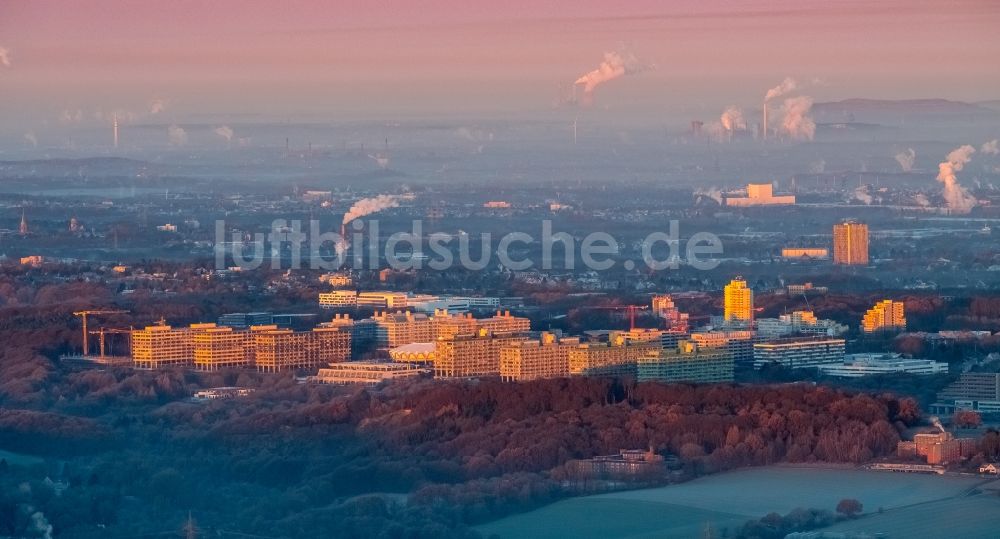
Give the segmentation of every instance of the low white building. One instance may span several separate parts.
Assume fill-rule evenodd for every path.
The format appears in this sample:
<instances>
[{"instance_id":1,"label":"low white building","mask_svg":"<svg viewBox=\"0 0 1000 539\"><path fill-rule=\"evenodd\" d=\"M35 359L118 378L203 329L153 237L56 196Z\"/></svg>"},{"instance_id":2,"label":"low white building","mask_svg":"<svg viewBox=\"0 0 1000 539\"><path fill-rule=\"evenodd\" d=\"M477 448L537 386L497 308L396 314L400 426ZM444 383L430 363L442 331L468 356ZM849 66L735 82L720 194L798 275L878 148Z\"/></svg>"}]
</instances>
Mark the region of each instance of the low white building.
<instances>
[{"instance_id":1,"label":"low white building","mask_svg":"<svg viewBox=\"0 0 1000 539\"><path fill-rule=\"evenodd\" d=\"M931 360L902 358L899 354L862 353L846 355L842 363L818 366L819 373L829 376L855 378L880 374L903 373L921 375L928 375L944 373L948 373L948 364Z\"/></svg>"}]
</instances>

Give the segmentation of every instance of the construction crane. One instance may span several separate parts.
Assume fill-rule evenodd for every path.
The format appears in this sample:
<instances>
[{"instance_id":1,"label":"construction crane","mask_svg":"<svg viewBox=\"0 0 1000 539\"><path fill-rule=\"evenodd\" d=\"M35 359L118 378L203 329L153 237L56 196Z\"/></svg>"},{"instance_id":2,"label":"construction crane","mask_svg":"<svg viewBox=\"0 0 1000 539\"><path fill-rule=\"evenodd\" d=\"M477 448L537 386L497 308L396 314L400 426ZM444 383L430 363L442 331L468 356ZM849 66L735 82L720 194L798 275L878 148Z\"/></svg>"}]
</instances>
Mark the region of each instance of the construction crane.
<instances>
[{"instance_id":1,"label":"construction crane","mask_svg":"<svg viewBox=\"0 0 1000 539\"><path fill-rule=\"evenodd\" d=\"M109 309L103 310L100 309L96 310L86 310L73 312L74 316L80 316L82 320L83 354L85 357L89 352L88 316L93 315L127 314L130 311L124 310L117 310Z\"/></svg>"},{"instance_id":2,"label":"construction crane","mask_svg":"<svg viewBox=\"0 0 1000 539\"><path fill-rule=\"evenodd\" d=\"M98 330L90 331L90 335L98 335L99 339L99 357L103 360L106 356L106 348L107 350L106 342L108 334L115 335L125 335L127 348L130 349L130 345L132 329L116 328L106 328L102 327ZM114 347L112 342L112 353Z\"/></svg>"}]
</instances>

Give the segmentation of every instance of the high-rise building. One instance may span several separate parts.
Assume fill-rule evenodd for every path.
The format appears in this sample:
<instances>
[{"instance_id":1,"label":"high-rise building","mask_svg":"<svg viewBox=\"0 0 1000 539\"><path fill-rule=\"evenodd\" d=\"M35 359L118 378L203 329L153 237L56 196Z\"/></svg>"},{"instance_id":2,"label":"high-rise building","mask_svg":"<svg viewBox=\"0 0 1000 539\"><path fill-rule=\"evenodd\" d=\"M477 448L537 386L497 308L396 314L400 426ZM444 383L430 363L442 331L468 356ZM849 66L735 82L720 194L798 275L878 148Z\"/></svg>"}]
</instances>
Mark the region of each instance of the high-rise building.
<instances>
[{"instance_id":1,"label":"high-rise building","mask_svg":"<svg viewBox=\"0 0 1000 539\"><path fill-rule=\"evenodd\" d=\"M500 349L525 339L523 337L510 335L498 336L491 335L485 330L481 330L476 335L460 335L449 338L441 338L435 342L434 373L437 378L471 378L489 376L496 376L500 374Z\"/></svg>"},{"instance_id":2,"label":"high-rise building","mask_svg":"<svg viewBox=\"0 0 1000 539\"><path fill-rule=\"evenodd\" d=\"M752 322L753 316L753 291L747 287L746 281L741 277L737 277L728 284L724 290L724 318L725 322L737 322L748 323Z\"/></svg>"},{"instance_id":3,"label":"high-rise building","mask_svg":"<svg viewBox=\"0 0 1000 539\"><path fill-rule=\"evenodd\" d=\"M254 364L259 372L279 372L287 370L313 368L328 364L346 361L350 358L351 342L351 335L348 328L321 327L308 331L297 332L272 325L256 328L252 333Z\"/></svg>"},{"instance_id":4,"label":"high-rise building","mask_svg":"<svg viewBox=\"0 0 1000 539\"><path fill-rule=\"evenodd\" d=\"M392 348L415 342L432 342L435 337L432 318L425 314L408 311L401 311L393 313L379 312L372 317L376 323L376 342L379 348Z\"/></svg>"},{"instance_id":5,"label":"high-rise building","mask_svg":"<svg viewBox=\"0 0 1000 539\"><path fill-rule=\"evenodd\" d=\"M754 332L747 330L728 330L724 331L692 332L687 339L703 348L715 348L726 350L730 355L735 364L748 365L752 363L754 358Z\"/></svg>"},{"instance_id":6,"label":"high-rise building","mask_svg":"<svg viewBox=\"0 0 1000 539\"><path fill-rule=\"evenodd\" d=\"M704 348L691 341L680 341L676 349L652 350L637 360L637 380L642 381L653 380L671 382L720 383L734 381L734 365L732 357L727 350L715 348Z\"/></svg>"},{"instance_id":7,"label":"high-rise building","mask_svg":"<svg viewBox=\"0 0 1000 539\"><path fill-rule=\"evenodd\" d=\"M253 357L251 341L249 332L235 330L230 327L221 327L212 325L192 334L192 340L194 351L194 369L205 371L216 371L224 368L245 367L251 364Z\"/></svg>"},{"instance_id":8,"label":"high-rise building","mask_svg":"<svg viewBox=\"0 0 1000 539\"><path fill-rule=\"evenodd\" d=\"M661 295L653 295L651 305L653 314L665 321L665 326L669 329L680 331L686 331L688 326L688 314L680 312L676 307L671 296L666 294Z\"/></svg>"},{"instance_id":9,"label":"high-rise building","mask_svg":"<svg viewBox=\"0 0 1000 539\"><path fill-rule=\"evenodd\" d=\"M766 365L780 365L789 369L802 368L811 368L823 365L842 364L845 356L845 340L841 338L815 337L781 339L769 342L753 344L754 360L754 367L758 369Z\"/></svg>"},{"instance_id":10,"label":"high-rise building","mask_svg":"<svg viewBox=\"0 0 1000 539\"><path fill-rule=\"evenodd\" d=\"M553 333L543 332L539 339L514 342L502 347L499 356L500 364L499 368L501 378L506 381L526 381L547 378L563 377L569 375L568 358L569 351L580 343L578 338L559 338Z\"/></svg>"},{"instance_id":11,"label":"high-rise building","mask_svg":"<svg viewBox=\"0 0 1000 539\"><path fill-rule=\"evenodd\" d=\"M864 333L873 333L887 331L904 331L906 328L906 323L904 303L890 300L882 300L876 304L866 312L862 320L861 328Z\"/></svg>"},{"instance_id":12,"label":"high-rise building","mask_svg":"<svg viewBox=\"0 0 1000 539\"><path fill-rule=\"evenodd\" d=\"M846 265L867 265L869 261L869 238L868 225L861 223L845 222L834 225L833 230L834 263Z\"/></svg>"},{"instance_id":13,"label":"high-rise building","mask_svg":"<svg viewBox=\"0 0 1000 539\"><path fill-rule=\"evenodd\" d=\"M636 342L627 340L623 335L613 335L607 343L583 343L571 348L568 353L568 366L570 375L599 376L636 376L636 366L638 359L653 350L657 350L661 347L659 341Z\"/></svg>"},{"instance_id":14,"label":"high-rise building","mask_svg":"<svg viewBox=\"0 0 1000 539\"><path fill-rule=\"evenodd\" d=\"M155 369L169 366L191 364L193 357L193 346L188 328L176 328L166 325L155 325L131 331L131 343L133 361L137 368L148 369Z\"/></svg>"}]
</instances>

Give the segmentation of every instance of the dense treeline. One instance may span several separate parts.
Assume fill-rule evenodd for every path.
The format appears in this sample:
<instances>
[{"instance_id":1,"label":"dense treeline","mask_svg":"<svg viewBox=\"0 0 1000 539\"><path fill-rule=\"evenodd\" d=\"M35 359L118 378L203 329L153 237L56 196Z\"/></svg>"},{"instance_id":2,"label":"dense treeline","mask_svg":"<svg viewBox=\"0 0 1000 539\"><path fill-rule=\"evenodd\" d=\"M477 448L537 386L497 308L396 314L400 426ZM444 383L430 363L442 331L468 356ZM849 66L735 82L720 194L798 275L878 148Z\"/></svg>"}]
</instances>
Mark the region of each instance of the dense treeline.
<instances>
[{"instance_id":1,"label":"dense treeline","mask_svg":"<svg viewBox=\"0 0 1000 539\"><path fill-rule=\"evenodd\" d=\"M561 379L527 383L418 381L374 389L354 390L300 385L288 378L265 378L252 398L222 402L192 403L181 400L161 406L129 405L127 400L91 419L39 416L39 422L64 436L107 440L101 452L84 454L73 444L59 443L67 462L58 475L69 482L72 496L95 496L96 517L82 518L76 527L64 522L54 528L78 536L99 536L97 522L123 534L159 531L165 522L178 527L189 509L204 527L293 537L310 535L306 530L335 529L347 536L369 536L393 530L413 536L467 535L467 525L538 506L574 493L565 488L566 462L615 452L623 448L647 448L680 456L685 477L741 466L788 461L858 462L891 452L899 438L897 428L918 418L913 401L856 394L807 385L763 387L664 385L605 379ZM0 421L1 438L16 443L45 429L23 430L23 421ZM48 516L46 496L19 501ZM137 374L150 388L162 383L163 373Z\"/></svg>"}]
</instances>

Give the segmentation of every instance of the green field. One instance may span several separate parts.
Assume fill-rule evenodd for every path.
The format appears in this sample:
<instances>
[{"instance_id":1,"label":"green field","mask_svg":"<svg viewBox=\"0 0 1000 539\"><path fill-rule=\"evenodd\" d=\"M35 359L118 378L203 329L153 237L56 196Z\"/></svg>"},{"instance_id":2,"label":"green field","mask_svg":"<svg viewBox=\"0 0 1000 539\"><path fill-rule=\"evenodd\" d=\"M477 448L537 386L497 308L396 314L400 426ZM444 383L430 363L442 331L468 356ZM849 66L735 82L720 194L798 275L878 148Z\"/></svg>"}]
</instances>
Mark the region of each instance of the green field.
<instances>
[{"instance_id":1,"label":"green field","mask_svg":"<svg viewBox=\"0 0 1000 539\"><path fill-rule=\"evenodd\" d=\"M786 513L798 507L833 510L842 498L857 498L863 503L866 511L874 512L880 507L891 511L842 525L860 524L866 521L893 516L905 509L890 510L963 495L982 480L975 477L963 477L891 473L848 469L824 469L781 467L749 469L709 476L679 485L576 498L562 501L529 513L513 516L481 526L477 530L488 536L494 534L504 539L515 538L572 537L581 538L628 539L700 537L709 523L717 531L742 525L746 520L759 518L770 512ZM961 512L961 503L977 498L958 498L955 510Z\"/></svg>"}]
</instances>

